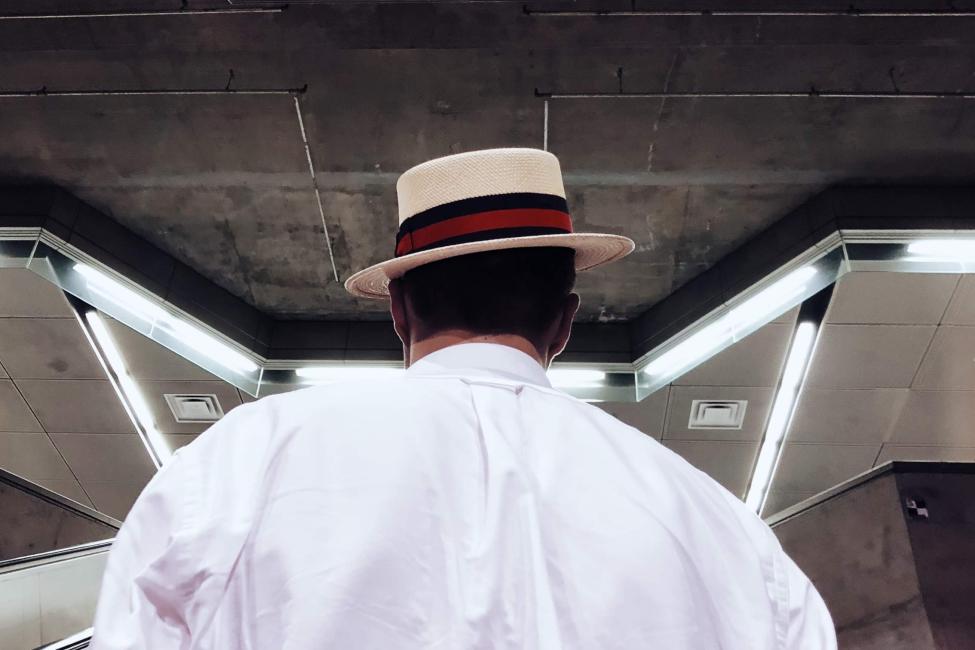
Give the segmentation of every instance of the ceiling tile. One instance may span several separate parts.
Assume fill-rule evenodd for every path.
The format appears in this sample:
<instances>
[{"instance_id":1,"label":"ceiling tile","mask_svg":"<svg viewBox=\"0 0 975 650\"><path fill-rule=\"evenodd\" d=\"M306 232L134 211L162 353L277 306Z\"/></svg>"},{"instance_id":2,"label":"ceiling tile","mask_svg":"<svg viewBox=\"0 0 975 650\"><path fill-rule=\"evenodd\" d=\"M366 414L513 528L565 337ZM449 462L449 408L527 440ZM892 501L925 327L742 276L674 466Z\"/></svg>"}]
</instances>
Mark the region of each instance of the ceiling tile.
<instances>
[{"instance_id":1,"label":"ceiling tile","mask_svg":"<svg viewBox=\"0 0 975 650\"><path fill-rule=\"evenodd\" d=\"M610 402L600 403L596 405L623 422L636 428L646 434L658 439L662 436L669 391L670 387L665 387L650 395L640 402Z\"/></svg>"},{"instance_id":2,"label":"ceiling tile","mask_svg":"<svg viewBox=\"0 0 975 650\"><path fill-rule=\"evenodd\" d=\"M16 379L103 379L106 375L76 319L20 318L0 318L0 358L10 376Z\"/></svg>"},{"instance_id":3,"label":"ceiling tile","mask_svg":"<svg viewBox=\"0 0 975 650\"><path fill-rule=\"evenodd\" d=\"M86 489L91 482L146 483L156 470L143 443L137 434L118 435L57 433L50 436L73 472ZM97 498L89 492L95 502Z\"/></svg>"},{"instance_id":4,"label":"ceiling tile","mask_svg":"<svg viewBox=\"0 0 975 650\"><path fill-rule=\"evenodd\" d=\"M829 323L897 324L939 324L958 281L959 275L915 273L881 272L854 272L844 275L839 281L830 306L827 318Z\"/></svg>"},{"instance_id":5,"label":"ceiling tile","mask_svg":"<svg viewBox=\"0 0 975 650\"><path fill-rule=\"evenodd\" d=\"M663 444L681 456L690 463L707 474L739 498L744 494L758 447L757 442L697 441L666 440Z\"/></svg>"},{"instance_id":6,"label":"ceiling tile","mask_svg":"<svg viewBox=\"0 0 975 650\"><path fill-rule=\"evenodd\" d=\"M919 391L915 390L910 393L890 436L890 442L925 445L958 446L975 446L975 393L964 391Z\"/></svg>"},{"instance_id":7,"label":"ceiling tile","mask_svg":"<svg viewBox=\"0 0 975 650\"><path fill-rule=\"evenodd\" d=\"M819 492L830 488L871 468L880 449L880 445L835 445L786 442L770 489L788 492Z\"/></svg>"},{"instance_id":8,"label":"ceiling tile","mask_svg":"<svg viewBox=\"0 0 975 650\"><path fill-rule=\"evenodd\" d=\"M807 382L807 386L819 388L904 388L909 387L923 355L936 328L931 326L829 325L825 325L815 349Z\"/></svg>"},{"instance_id":9,"label":"ceiling tile","mask_svg":"<svg viewBox=\"0 0 975 650\"><path fill-rule=\"evenodd\" d=\"M969 447L948 447L890 444L884 444L877 462L878 465L894 460L905 461L936 461L959 462L975 462L975 446Z\"/></svg>"},{"instance_id":10,"label":"ceiling tile","mask_svg":"<svg viewBox=\"0 0 975 650\"><path fill-rule=\"evenodd\" d=\"M124 520L135 501L148 481L148 477L145 481L126 482L108 481L92 481L85 484L86 489L91 497L95 509L103 513L120 520Z\"/></svg>"},{"instance_id":11,"label":"ceiling tile","mask_svg":"<svg viewBox=\"0 0 975 650\"><path fill-rule=\"evenodd\" d=\"M47 435L43 433L0 433L0 466L31 481L40 482L46 479L66 480L74 478L61 456Z\"/></svg>"},{"instance_id":12,"label":"ceiling tile","mask_svg":"<svg viewBox=\"0 0 975 650\"><path fill-rule=\"evenodd\" d=\"M42 432L43 430L12 381L8 380L0 380L0 431L19 432Z\"/></svg>"},{"instance_id":13,"label":"ceiling tile","mask_svg":"<svg viewBox=\"0 0 975 650\"><path fill-rule=\"evenodd\" d=\"M225 414L242 403L236 387L221 381L143 381L138 384L153 415L157 429L162 433L184 434L197 434L207 429L213 423L177 423L165 399L164 394L214 394Z\"/></svg>"},{"instance_id":14,"label":"ceiling tile","mask_svg":"<svg viewBox=\"0 0 975 650\"><path fill-rule=\"evenodd\" d=\"M671 391L665 428L664 439L747 441L756 441L761 438L773 394L773 388L756 388L713 386L673 386ZM692 402L695 400L748 400L742 429L736 430L704 429L688 429Z\"/></svg>"},{"instance_id":15,"label":"ceiling tile","mask_svg":"<svg viewBox=\"0 0 975 650\"><path fill-rule=\"evenodd\" d=\"M961 325L975 325L975 275L966 274L961 277L960 281L943 320L944 324Z\"/></svg>"},{"instance_id":16,"label":"ceiling tile","mask_svg":"<svg viewBox=\"0 0 975 650\"><path fill-rule=\"evenodd\" d=\"M793 492L777 490L769 490L761 515L765 518L769 517L797 503L816 495L816 492Z\"/></svg>"},{"instance_id":17,"label":"ceiling tile","mask_svg":"<svg viewBox=\"0 0 975 650\"><path fill-rule=\"evenodd\" d=\"M2 360L0 360L0 378L8 378L9 376L2 364Z\"/></svg>"},{"instance_id":18,"label":"ceiling tile","mask_svg":"<svg viewBox=\"0 0 975 650\"><path fill-rule=\"evenodd\" d=\"M116 320L106 319L112 336L117 344L131 376L137 379L156 380L219 380L217 377L156 342Z\"/></svg>"},{"instance_id":19,"label":"ceiling tile","mask_svg":"<svg viewBox=\"0 0 975 650\"><path fill-rule=\"evenodd\" d=\"M975 327L955 326L940 326L936 332L932 343L919 368L913 387L919 389L946 389L975 390Z\"/></svg>"},{"instance_id":20,"label":"ceiling tile","mask_svg":"<svg viewBox=\"0 0 975 650\"><path fill-rule=\"evenodd\" d=\"M32 271L20 268L14 269L0 269L0 317L53 317L74 318L73 313L62 291L57 287Z\"/></svg>"},{"instance_id":21,"label":"ceiling tile","mask_svg":"<svg viewBox=\"0 0 975 650\"><path fill-rule=\"evenodd\" d=\"M675 385L694 386L771 386L776 385L792 329L788 324L768 324L675 380Z\"/></svg>"},{"instance_id":22,"label":"ceiling tile","mask_svg":"<svg viewBox=\"0 0 975 650\"><path fill-rule=\"evenodd\" d=\"M809 388L802 391L788 435L789 440L796 442L839 443L852 444L880 443L886 440L908 397L909 389L839 390Z\"/></svg>"},{"instance_id":23,"label":"ceiling tile","mask_svg":"<svg viewBox=\"0 0 975 650\"><path fill-rule=\"evenodd\" d=\"M171 451L175 451L193 442L199 435L187 434L163 434L163 437L166 441Z\"/></svg>"},{"instance_id":24,"label":"ceiling tile","mask_svg":"<svg viewBox=\"0 0 975 650\"><path fill-rule=\"evenodd\" d=\"M66 433L134 433L134 426L122 406L115 392L108 380L17 380L17 384L44 429L49 432Z\"/></svg>"}]
</instances>

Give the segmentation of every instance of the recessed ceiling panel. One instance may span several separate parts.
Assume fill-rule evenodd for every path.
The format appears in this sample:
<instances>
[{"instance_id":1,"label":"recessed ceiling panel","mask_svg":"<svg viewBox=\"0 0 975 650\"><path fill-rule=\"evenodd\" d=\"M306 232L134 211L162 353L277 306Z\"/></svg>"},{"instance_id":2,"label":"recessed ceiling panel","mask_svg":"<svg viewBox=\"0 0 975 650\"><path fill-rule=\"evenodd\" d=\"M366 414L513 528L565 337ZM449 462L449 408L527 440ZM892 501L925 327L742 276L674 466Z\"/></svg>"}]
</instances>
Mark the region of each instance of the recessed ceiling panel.
<instances>
[{"instance_id":1,"label":"recessed ceiling panel","mask_svg":"<svg viewBox=\"0 0 975 650\"><path fill-rule=\"evenodd\" d=\"M940 322L947 308L960 276L939 274L874 272L855 272L844 275L838 282L827 317L828 322L842 324L912 324L935 325Z\"/></svg>"},{"instance_id":2,"label":"recessed ceiling panel","mask_svg":"<svg viewBox=\"0 0 975 650\"><path fill-rule=\"evenodd\" d=\"M0 269L0 317L27 317L72 318L73 314L62 291L54 285L30 270L17 268Z\"/></svg>"},{"instance_id":3,"label":"recessed ceiling panel","mask_svg":"<svg viewBox=\"0 0 975 650\"><path fill-rule=\"evenodd\" d=\"M899 416L889 440L894 443L933 446L975 446L975 393L968 391L931 391L915 390L910 392L906 403Z\"/></svg>"},{"instance_id":4,"label":"recessed ceiling panel","mask_svg":"<svg viewBox=\"0 0 975 650\"><path fill-rule=\"evenodd\" d=\"M40 424L34 416L29 407L12 381L8 380L0 380L0 432L42 432L43 430Z\"/></svg>"},{"instance_id":5,"label":"recessed ceiling panel","mask_svg":"<svg viewBox=\"0 0 975 650\"><path fill-rule=\"evenodd\" d=\"M725 441L700 441L666 440L664 444L700 470L706 473L731 492L737 496L742 497L744 493L758 447L757 443Z\"/></svg>"},{"instance_id":6,"label":"recessed ceiling panel","mask_svg":"<svg viewBox=\"0 0 975 650\"><path fill-rule=\"evenodd\" d=\"M904 388L909 387L935 330L934 326L829 325L825 325L822 330L814 354L806 385L817 388Z\"/></svg>"},{"instance_id":7,"label":"recessed ceiling panel","mask_svg":"<svg viewBox=\"0 0 975 650\"><path fill-rule=\"evenodd\" d=\"M867 445L845 445L813 444L786 442L772 482L772 489L795 493L813 493L828 489L872 467L880 450L881 444Z\"/></svg>"},{"instance_id":8,"label":"recessed ceiling panel","mask_svg":"<svg viewBox=\"0 0 975 650\"><path fill-rule=\"evenodd\" d=\"M885 441L908 399L908 389L879 389L841 390L808 388L801 393L788 436L790 440L797 442L834 443L853 443L857 444L878 443Z\"/></svg>"},{"instance_id":9,"label":"recessed ceiling panel","mask_svg":"<svg viewBox=\"0 0 975 650\"><path fill-rule=\"evenodd\" d=\"M125 412L111 384L106 380L18 380L17 384L43 427L50 433L97 433L101 434L134 433L134 427L131 420Z\"/></svg>"},{"instance_id":10,"label":"recessed ceiling panel","mask_svg":"<svg viewBox=\"0 0 975 650\"><path fill-rule=\"evenodd\" d=\"M9 375L15 379L99 379L104 377L104 372L85 337L83 331L75 318L0 318L0 357Z\"/></svg>"},{"instance_id":11,"label":"recessed ceiling panel","mask_svg":"<svg viewBox=\"0 0 975 650\"><path fill-rule=\"evenodd\" d=\"M938 330L918 371L913 387L919 389L964 390L975 390L975 327L961 326L942 326Z\"/></svg>"}]
</instances>

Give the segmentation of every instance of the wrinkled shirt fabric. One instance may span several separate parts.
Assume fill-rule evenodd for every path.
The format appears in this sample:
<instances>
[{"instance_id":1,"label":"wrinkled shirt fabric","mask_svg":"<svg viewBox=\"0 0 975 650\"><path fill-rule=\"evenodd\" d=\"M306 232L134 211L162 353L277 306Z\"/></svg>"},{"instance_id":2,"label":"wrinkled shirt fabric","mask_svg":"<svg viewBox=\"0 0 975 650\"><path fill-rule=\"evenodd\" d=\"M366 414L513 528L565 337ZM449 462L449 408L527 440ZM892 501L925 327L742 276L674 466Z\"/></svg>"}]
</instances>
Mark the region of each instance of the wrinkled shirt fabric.
<instances>
[{"instance_id":1,"label":"wrinkled shirt fabric","mask_svg":"<svg viewBox=\"0 0 975 650\"><path fill-rule=\"evenodd\" d=\"M447 347L418 361L402 377L316 386L238 407L172 458L152 480L132 508L110 554L95 623L94 650L513 649L663 649L835 649L835 631L821 596L785 553L768 527L734 496L653 439L596 408L552 388L540 364L515 349L488 343Z\"/></svg>"}]
</instances>

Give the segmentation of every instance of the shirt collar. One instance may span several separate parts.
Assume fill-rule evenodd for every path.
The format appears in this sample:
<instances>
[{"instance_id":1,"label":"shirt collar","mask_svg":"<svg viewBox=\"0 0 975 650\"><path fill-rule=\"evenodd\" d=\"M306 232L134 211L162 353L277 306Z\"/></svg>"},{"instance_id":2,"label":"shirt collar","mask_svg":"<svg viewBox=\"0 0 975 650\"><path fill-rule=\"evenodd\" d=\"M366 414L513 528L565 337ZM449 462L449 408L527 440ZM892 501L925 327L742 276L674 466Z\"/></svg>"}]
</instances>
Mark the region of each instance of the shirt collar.
<instances>
[{"instance_id":1,"label":"shirt collar","mask_svg":"<svg viewBox=\"0 0 975 650\"><path fill-rule=\"evenodd\" d=\"M551 384L542 366L532 357L512 347L490 343L464 343L450 346L429 354L415 363L407 370L407 374L464 374L500 376L550 388Z\"/></svg>"}]
</instances>

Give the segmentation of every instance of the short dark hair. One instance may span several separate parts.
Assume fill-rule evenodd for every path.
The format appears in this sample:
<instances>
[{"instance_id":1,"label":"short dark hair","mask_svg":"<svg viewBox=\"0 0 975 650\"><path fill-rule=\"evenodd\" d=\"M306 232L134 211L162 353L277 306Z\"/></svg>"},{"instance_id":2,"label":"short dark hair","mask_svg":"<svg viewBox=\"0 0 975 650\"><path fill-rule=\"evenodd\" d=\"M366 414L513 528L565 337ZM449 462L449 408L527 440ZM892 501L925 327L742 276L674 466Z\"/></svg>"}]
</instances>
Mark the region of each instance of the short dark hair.
<instances>
[{"instance_id":1,"label":"short dark hair","mask_svg":"<svg viewBox=\"0 0 975 650\"><path fill-rule=\"evenodd\" d=\"M575 251L568 248L545 247L541 248L520 248L471 254L446 259L421 266L406 273L400 280L404 295L419 322L419 337L424 338L446 329L460 329L480 334L517 334L538 345L545 332L559 315L575 283Z\"/></svg>"}]
</instances>

